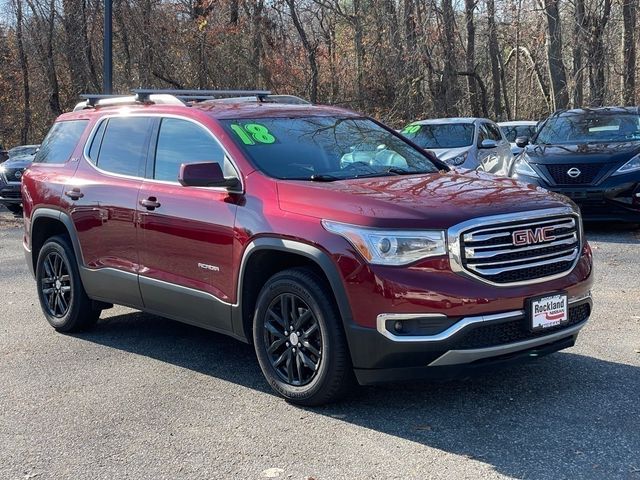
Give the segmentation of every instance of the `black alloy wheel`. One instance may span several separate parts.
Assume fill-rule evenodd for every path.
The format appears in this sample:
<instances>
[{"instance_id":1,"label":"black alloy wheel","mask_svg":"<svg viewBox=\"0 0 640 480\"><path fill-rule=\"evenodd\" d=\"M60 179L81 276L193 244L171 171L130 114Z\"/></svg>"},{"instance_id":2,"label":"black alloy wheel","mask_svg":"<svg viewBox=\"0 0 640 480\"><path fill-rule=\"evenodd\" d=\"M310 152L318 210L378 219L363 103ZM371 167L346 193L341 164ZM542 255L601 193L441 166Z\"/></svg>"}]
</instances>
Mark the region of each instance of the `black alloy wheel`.
<instances>
[{"instance_id":1,"label":"black alloy wheel","mask_svg":"<svg viewBox=\"0 0 640 480\"><path fill-rule=\"evenodd\" d=\"M296 267L276 273L265 284L257 298L253 324L253 339L257 357L263 374L272 388L290 402L307 406L314 406L336 401L345 395L354 383L353 369L341 317L329 283L310 268Z\"/></svg>"},{"instance_id":2,"label":"black alloy wheel","mask_svg":"<svg viewBox=\"0 0 640 480\"><path fill-rule=\"evenodd\" d=\"M295 386L307 385L316 375L322 360L322 337L318 320L308 305L297 295L290 293L283 293L274 298L267 310L264 320L264 340L271 365L283 381Z\"/></svg>"},{"instance_id":3,"label":"black alloy wheel","mask_svg":"<svg viewBox=\"0 0 640 480\"><path fill-rule=\"evenodd\" d=\"M73 297L73 290L69 273L69 267L64 259L58 252L52 251L44 258L43 265L45 275L40 281L40 288L43 296L46 300L45 305L46 309L46 313L57 318L62 318L68 313Z\"/></svg>"},{"instance_id":4,"label":"black alloy wheel","mask_svg":"<svg viewBox=\"0 0 640 480\"><path fill-rule=\"evenodd\" d=\"M47 320L58 332L70 332L82 330L93 326L97 321L101 312L101 305L93 302L87 295L81 280L75 254L67 236L53 236L46 241L38 253L35 271L38 290L38 295L43 312Z\"/></svg>"}]
</instances>

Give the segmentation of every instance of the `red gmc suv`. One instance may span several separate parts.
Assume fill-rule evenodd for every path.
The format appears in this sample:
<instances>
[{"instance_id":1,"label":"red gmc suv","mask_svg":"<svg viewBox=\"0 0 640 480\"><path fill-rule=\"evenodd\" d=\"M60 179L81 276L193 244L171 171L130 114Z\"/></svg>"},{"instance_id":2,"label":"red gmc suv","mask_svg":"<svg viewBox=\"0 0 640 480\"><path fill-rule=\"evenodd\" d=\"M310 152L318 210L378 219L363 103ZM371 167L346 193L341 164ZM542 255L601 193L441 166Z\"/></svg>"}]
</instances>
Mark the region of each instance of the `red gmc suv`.
<instances>
[{"instance_id":1,"label":"red gmc suv","mask_svg":"<svg viewBox=\"0 0 640 480\"><path fill-rule=\"evenodd\" d=\"M393 130L367 117L340 108L271 102L266 91L236 101L208 99L214 92L175 92L138 90L135 96L116 98L91 97L56 120L23 180L26 258L35 275L41 305L49 324L62 333L94 325L102 309L121 304L222 333L253 344L262 370L273 390L294 403L316 405L335 400L356 380L361 384L458 374L460 370L544 355L573 345L591 312L592 257L576 206L564 197L513 180L471 171L454 171Z\"/></svg>"}]
</instances>

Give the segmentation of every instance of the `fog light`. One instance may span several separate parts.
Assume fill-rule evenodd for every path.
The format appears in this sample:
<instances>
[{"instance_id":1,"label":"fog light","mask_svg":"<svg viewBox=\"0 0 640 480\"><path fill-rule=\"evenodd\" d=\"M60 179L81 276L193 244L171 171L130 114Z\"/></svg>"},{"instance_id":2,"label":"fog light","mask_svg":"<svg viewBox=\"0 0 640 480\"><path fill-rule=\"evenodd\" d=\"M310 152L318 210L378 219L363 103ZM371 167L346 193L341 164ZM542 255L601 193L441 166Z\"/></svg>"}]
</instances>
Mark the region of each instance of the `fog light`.
<instances>
[{"instance_id":1,"label":"fog light","mask_svg":"<svg viewBox=\"0 0 640 480\"><path fill-rule=\"evenodd\" d=\"M394 324L394 328L396 332L402 332L403 328L403 323L400 321L396 321Z\"/></svg>"}]
</instances>

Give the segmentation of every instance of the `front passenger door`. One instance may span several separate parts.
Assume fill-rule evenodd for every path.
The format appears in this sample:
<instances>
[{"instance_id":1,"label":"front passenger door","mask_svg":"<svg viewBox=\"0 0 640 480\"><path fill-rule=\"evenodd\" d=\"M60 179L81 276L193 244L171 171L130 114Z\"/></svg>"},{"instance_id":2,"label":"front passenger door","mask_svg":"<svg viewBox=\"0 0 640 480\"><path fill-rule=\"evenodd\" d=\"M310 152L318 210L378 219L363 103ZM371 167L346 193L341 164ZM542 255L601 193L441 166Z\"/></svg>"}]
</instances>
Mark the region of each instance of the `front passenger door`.
<instances>
[{"instance_id":1,"label":"front passenger door","mask_svg":"<svg viewBox=\"0 0 640 480\"><path fill-rule=\"evenodd\" d=\"M184 163L219 162L227 176L237 175L221 146L205 126L190 120L179 118L162 118L158 126L152 160L138 197L138 209L140 232L140 287L146 308L172 318L214 330L231 331L231 304L233 281L234 224L239 196L231 194L224 188L184 187L177 182L180 165Z\"/></svg>"}]
</instances>

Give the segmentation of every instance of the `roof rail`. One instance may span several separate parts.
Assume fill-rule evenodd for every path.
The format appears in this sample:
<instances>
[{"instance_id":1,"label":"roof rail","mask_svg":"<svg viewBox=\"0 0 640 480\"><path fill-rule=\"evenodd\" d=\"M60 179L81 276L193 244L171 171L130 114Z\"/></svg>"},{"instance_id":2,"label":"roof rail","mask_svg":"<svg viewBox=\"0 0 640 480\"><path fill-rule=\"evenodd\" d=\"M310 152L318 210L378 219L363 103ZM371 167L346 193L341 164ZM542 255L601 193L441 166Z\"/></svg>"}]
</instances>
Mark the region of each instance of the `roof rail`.
<instances>
[{"instance_id":1,"label":"roof rail","mask_svg":"<svg viewBox=\"0 0 640 480\"><path fill-rule=\"evenodd\" d=\"M260 102L264 102L266 98L272 92L263 90L184 90L162 89L132 89L133 95L83 94L79 96L85 101L77 103L73 111L77 111L89 108L94 108L104 106L112 106L133 104L140 103L148 103L170 105L186 105L186 102L191 102L207 100L212 100L229 97L233 97L250 96L255 98Z\"/></svg>"},{"instance_id":2,"label":"roof rail","mask_svg":"<svg viewBox=\"0 0 640 480\"><path fill-rule=\"evenodd\" d=\"M164 89L134 89L133 92L139 97L140 101L144 101L152 95L157 94L171 95L184 101L194 101L209 100L227 97L255 96L260 101L264 101L265 97L269 96L272 92L265 90L196 90Z\"/></svg>"}]
</instances>

